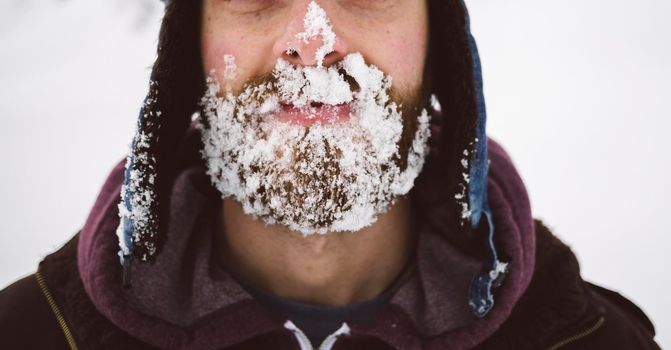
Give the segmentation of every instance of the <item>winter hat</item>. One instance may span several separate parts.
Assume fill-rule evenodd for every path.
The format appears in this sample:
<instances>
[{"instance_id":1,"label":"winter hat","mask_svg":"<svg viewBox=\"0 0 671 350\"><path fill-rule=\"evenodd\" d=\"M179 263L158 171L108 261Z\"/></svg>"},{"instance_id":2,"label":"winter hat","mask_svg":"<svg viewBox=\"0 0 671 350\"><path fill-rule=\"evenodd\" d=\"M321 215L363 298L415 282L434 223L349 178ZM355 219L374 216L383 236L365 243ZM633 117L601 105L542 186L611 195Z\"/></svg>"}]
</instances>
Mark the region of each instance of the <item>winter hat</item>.
<instances>
[{"instance_id":1,"label":"winter hat","mask_svg":"<svg viewBox=\"0 0 671 350\"><path fill-rule=\"evenodd\" d=\"M205 80L200 54L201 1L167 0L158 43L157 58L152 69L149 91L142 106L127 161L119 208L120 223L117 230L120 261L123 267L123 285L130 287L130 265L132 261L151 262L160 252L162 238L168 224L169 193L177 170L176 157L180 143L188 131L193 113L199 110L198 102L205 88ZM429 87L437 99L435 105L441 117L432 119L431 153L425 167L437 168L443 178L449 179L448 184L435 193L453 198L450 209L459 225L454 230L462 235L470 235L482 225L486 225L485 256L481 272L474 277L469 293L469 304L475 316L484 317L494 305L493 289L500 284L507 271L507 263L500 262L494 242L494 225L487 198L487 177L489 164L487 154L486 118L480 62L475 42L470 32L469 18L463 0L429 0L430 42L427 63L431 82L439 82ZM440 105L448 107L440 112Z\"/></svg>"}]
</instances>

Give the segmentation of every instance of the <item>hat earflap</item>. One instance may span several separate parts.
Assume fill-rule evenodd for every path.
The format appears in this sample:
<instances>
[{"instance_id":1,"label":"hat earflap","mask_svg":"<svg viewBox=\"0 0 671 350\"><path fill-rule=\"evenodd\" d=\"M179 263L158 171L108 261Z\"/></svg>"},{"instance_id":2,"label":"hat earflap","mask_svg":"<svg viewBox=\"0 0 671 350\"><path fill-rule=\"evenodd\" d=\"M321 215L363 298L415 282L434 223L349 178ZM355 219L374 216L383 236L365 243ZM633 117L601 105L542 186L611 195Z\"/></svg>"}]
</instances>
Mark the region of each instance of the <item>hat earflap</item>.
<instances>
[{"instance_id":1,"label":"hat earflap","mask_svg":"<svg viewBox=\"0 0 671 350\"><path fill-rule=\"evenodd\" d=\"M157 100L157 82L150 81L150 90L145 100L138 119L136 132L132 140L130 153L127 157L119 209L120 222L117 232L120 247L119 254L124 270L124 285L129 284L127 272L133 252L137 245L141 245L143 251L140 259L145 261L157 252L156 241L158 222L158 196L155 185L157 176L157 159L153 151L156 147L158 141L161 111L156 110Z\"/></svg>"},{"instance_id":2,"label":"hat earflap","mask_svg":"<svg viewBox=\"0 0 671 350\"><path fill-rule=\"evenodd\" d=\"M152 70L148 93L141 108L126 164L119 208L120 223L117 232L119 240L119 255L123 270L123 286L130 286L130 263L134 259L144 262L152 261L160 251L163 233L168 229L170 194L175 173L179 166L177 158L178 146L189 128L192 113L198 108L198 101L204 90L204 79L199 47L201 1L171 1L166 5L157 48L157 57Z\"/></svg>"}]
</instances>

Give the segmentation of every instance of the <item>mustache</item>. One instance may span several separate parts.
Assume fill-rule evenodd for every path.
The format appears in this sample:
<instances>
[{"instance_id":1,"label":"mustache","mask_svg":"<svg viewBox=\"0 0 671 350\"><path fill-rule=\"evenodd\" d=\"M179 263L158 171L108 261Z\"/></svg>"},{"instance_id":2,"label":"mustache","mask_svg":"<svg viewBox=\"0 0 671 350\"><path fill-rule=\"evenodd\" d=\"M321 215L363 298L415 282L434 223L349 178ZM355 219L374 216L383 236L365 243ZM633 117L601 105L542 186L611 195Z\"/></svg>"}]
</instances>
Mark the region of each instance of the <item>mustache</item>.
<instances>
[{"instance_id":1,"label":"mustache","mask_svg":"<svg viewBox=\"0 0 671 350\"><path fill-rule=\"evenodd\" d=\"M279 81L273 72L271 71L262 74L250 77L238 88L233 91L234 95L238 96L246 91L252 91L252 98L258 101L264 99L270 95L279 95ZM389 98L389 103L394 102L406 112L417 112L419 103L422 99L420 91L414 91L408 96L404 96L393 84L385 90ZM361 89L355 78L348 74L345 69L341 68L337 71L349 87L350 91L356 95ZM265 87L262 94L256 93L262 85Z\"/></svg>"},{"instance_id":2,"label":"mustache","mask_svg":"<svg viewBox=\"0 0 671 350\"><path fill-rule=\"evenodd\" d=\"M420 88L412 90L404 95L392 84L386 89L386 93L389 99L386 104L388 106L393 102L400 108L402 117L403 132L398 143L399 149L403 150L395 161L403 171L407 166L407 151L411 146L418 127L416 116L419 115L425 102L428 98L424 87L424 81L421 82ZM262 86L268 87L263 94L258 94L251 96L260 103L268 96L267 93L278 94L278 80L272 71L261 75L255 76L250 78L245 82L240 90L244 91L251 88L251 91L259 91L252 89ZM348 75L346 71L342 68L337 71L339 72L349 86L351 91L355 93L360 91L360 86L352 76Z\"/></svg>"}]
</instances>

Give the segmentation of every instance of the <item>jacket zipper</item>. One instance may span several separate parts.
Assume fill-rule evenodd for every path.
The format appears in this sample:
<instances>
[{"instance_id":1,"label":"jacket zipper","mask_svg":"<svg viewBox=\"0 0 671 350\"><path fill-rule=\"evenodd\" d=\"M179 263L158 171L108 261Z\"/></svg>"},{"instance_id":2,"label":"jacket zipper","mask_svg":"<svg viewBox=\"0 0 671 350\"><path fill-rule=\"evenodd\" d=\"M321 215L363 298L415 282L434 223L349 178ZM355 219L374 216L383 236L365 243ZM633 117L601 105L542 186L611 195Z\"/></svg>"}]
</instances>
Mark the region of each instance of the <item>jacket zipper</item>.
<instances>
[{"instance_id":1,"label":"jacket zipper","mask_svg":"<svg viewBox=\"0 0 671 350\"><path fill-rule=\"evenodd\" d=\"M586 329L581 332L569 337L562 340L549 347L548 350L555 350L574 342L587 336L593 333L601 327L605 321L605 317L601 316L595 324Z\"/></svg>"},{"instance_id":2,"label":"jacket zipper","mask_svg":"<svg viewBox=\"0 0 671 350\"><path fill-rule=\"evenodd\" d=\"M72 334L67 324L63 315L56 304L45 282L43 277L38 270L35 275L37 281L40 289L51 309L51 310L55 316L60 327L63 332L70 349L73 350L78 350L76 343Z\"/></svg>"}]
</instances>

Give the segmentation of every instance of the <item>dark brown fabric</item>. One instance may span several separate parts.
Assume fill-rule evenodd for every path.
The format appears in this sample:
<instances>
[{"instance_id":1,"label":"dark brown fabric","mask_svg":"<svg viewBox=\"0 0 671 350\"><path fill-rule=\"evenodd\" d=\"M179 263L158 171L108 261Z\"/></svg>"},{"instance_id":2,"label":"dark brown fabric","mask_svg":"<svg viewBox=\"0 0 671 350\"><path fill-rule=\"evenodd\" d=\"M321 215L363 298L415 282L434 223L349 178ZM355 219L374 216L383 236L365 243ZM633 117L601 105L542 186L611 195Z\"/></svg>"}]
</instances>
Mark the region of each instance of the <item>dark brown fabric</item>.
<instances>
[{"instance_id":1,"label":"dark brown fabric","mask_svg":"<svg viewBox=\"0 0 671 350\"><path fill-rule=\"evenodd\" d=\"M34 273L17 281L0 292L0 349L50 349L57 350L69 348L62 330L56 321L56 318L40 289Z\"/></svg>"},{"instance_id":2,"label":"dark brown fabric","mask_svg":"<svg viewBox=\"0 0 671 350\"><path fill-rule=\"evenodd\" d=\"M617 293L581 280L577 261L570 249L550 233L540 221L536 221L537 265L531 284L514 309L510 317L496 333L475 349L481 350L498 349L545 349L592 327L602 316L605 321L600 328L588 335L564 346L559 349L659 349L654 340L654 326L639 308ZM77 272L76 257L77 235L57 252L48 256L40 265L40 269L60 309L64 313L81 349L153 349L124 334L97 312L85 293ZM0 349L67 349L63 335L38 288L33 277L28 277L0 291ZM252 349L299 349L298 344L288 330L276 330L227 348L231 350ZM337 341L334 349L391 349L384 343L372 337L343 337Z\"/></svg>"}]
</instances>

